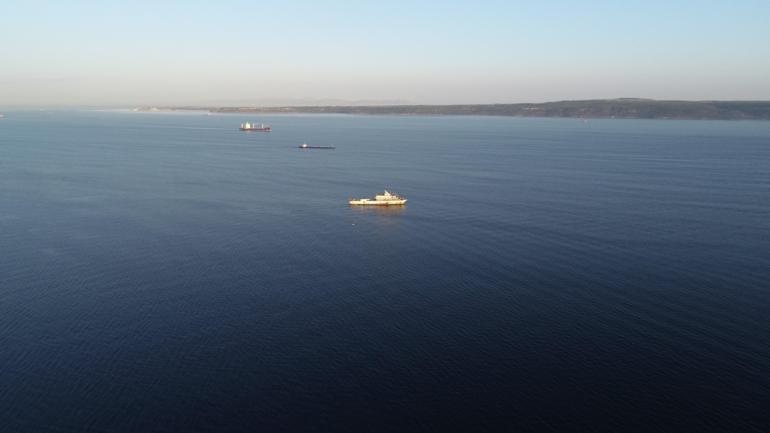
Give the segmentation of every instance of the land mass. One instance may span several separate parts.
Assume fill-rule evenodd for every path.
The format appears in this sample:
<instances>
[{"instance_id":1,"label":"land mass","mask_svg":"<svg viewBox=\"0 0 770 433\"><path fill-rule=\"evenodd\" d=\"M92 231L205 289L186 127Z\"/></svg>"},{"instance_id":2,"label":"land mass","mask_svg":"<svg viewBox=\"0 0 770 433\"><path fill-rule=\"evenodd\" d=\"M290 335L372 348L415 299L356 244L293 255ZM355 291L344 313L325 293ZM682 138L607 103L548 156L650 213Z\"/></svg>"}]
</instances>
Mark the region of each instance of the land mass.
<instances>
[{"instance_id":1,"label":"land mass","mask_svg":"<svg viewBox=\"0 0 770 433\"><path fill-rule=\"evenodd\" d=\"M163 108L167 110L202 110L218 113L300 113L325 114L390 115L474 115L536 117L600 118L652 119L706 119L729 120L770 120L770 101L683 101L622 98L616 99L563 101L539 103L444 105L381 105L359 106L291 106L259 107L216 107L188 106Z\"/></svg>"}]
</instances>

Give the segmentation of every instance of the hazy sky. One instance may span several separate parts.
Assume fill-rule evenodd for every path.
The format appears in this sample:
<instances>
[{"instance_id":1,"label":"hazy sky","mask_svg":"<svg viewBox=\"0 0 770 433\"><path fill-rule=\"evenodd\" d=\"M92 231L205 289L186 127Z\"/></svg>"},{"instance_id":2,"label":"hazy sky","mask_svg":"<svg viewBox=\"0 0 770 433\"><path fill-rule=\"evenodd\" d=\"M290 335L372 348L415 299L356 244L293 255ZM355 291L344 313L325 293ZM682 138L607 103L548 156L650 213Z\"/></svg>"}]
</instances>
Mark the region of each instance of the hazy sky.
<instances>
[{"instance_id":1,"label":"hazy sky","mask_svg":"<svg viewBox=\"0 0 770 433\"><path fill-rule=\"evenodd\" d=\"M641 97L675 99L770 99L770 0L520 1L171 1L38 1L0 0L0 106L27 105L139 105L206 104L260 105L346 101L422 103L466 103L515 102L615 97Z\"/></svg>"}]
</instances>

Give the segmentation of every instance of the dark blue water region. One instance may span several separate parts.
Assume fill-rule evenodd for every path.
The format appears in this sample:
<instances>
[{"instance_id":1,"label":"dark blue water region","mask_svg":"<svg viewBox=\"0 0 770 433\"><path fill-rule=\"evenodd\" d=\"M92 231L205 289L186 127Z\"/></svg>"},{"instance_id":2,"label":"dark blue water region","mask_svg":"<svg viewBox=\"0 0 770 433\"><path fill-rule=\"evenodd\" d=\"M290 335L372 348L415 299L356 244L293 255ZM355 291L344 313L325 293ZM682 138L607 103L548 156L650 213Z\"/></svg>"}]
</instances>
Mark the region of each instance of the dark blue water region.
<instances>
[{"instance_id":1,"label":"dark blue water region","mask_svg":"<svg viewBox=\"0 0 770 433\"><path fill-rule=\"evenodd\" d=\"M555 431L764 432L770 429L770 122L533 119L477 117L254 116L80 111L10 111L0 123L0 432L340 432ZM371 209L348 207L347 198L372 196L387 187L410 199L404 208ZM237 126L246 120L272 124L271 133L242 133ZM298 150L302 143L337 146L335 150Z\"/></svg>"}]
</instances>

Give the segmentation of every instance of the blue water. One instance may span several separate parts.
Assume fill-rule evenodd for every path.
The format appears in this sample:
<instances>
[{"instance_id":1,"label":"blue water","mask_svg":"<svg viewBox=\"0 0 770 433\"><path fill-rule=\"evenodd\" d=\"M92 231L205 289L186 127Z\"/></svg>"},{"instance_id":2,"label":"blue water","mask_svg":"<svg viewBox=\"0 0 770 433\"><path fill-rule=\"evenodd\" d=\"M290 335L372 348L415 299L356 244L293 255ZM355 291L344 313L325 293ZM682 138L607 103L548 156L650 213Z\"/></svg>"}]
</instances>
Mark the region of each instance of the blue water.
<instances>
[{"instance_id":1,"label":"blue water","mask_svg":"<svg viewBox=\"0 0 770 433\"><path fill-rule=\"evenodd\" d=\"M684 431L768 431L770 417L770 122L532 119L471 117L253 116L76 111L10 111L0 123L0 432L209 432ZM410 200L404 209L360 209L347 206L347 197L372 196L387 186ZM236 126L247 119L272 124L273 133L241 133ZM336 150L297 150L301 142L336 145Z\"/></svg>"}]
</instances>

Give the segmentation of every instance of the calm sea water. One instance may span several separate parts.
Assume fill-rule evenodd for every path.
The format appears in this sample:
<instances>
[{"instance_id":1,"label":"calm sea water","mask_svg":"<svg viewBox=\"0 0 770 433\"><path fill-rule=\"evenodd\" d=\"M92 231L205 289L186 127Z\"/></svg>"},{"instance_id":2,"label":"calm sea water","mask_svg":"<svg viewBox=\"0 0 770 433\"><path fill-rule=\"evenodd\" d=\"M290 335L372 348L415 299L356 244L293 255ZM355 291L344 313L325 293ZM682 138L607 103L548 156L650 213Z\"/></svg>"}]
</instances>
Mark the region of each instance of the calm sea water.
<instances>
[{"instance_id":1,"label":"calm sea water","mask_svg":"<svg viewBox=\"0 0 770 433\"><path fill-rule=\"evenodd\" d=\"M0 123L0 432L556 431L768 431L770 421L770 122L531 119L472 117L244 116L79 111L11 111ZM403 209L360 209L347 206L348 197L371 196L387 187L410 199ZM275 128L271 134L238 132L237 125L246 120L265 121ZM298 150L301 142L337 145L337 150Z\"/></svg>"}]
</instances>

